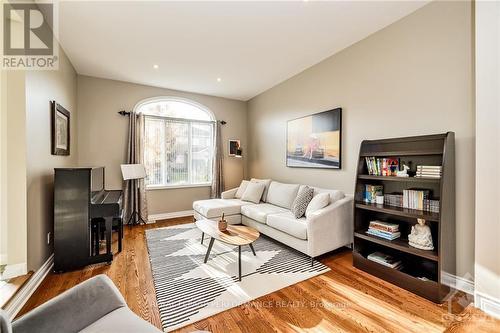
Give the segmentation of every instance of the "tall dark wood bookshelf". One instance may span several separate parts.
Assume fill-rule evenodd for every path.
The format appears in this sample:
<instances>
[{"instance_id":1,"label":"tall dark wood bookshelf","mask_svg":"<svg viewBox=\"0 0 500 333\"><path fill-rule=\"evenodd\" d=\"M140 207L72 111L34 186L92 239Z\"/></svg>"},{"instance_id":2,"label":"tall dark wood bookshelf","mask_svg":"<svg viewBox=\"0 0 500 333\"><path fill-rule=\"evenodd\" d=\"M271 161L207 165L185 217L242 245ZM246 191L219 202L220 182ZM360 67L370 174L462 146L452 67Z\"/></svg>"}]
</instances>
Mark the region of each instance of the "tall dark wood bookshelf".
<instances>
[{"instance_id":1,"label":"tall dark wood bookshelf","mask_svg":"<svg viewBox=\"0 0 500 333\"><path fill-rule=\"evenodd\" d=\"M357 168L355 194L353 263L355 267L437 303L441 303L449 292L449 287L442 283L446 274L455 275L456 264L455 237L455 159L454 132L448 132L443 134L376 140L365 140L361 144ZM364 203L365 185L383 185L385 193L402 193L404 189L418 188L431 190L430 199L439 200L439 213L379 204ZM417 165L429 165L442 166L441 178L428 178L384 176L370 175L364 157L398 158L401 164L410 164L413 172ZM412 226L417 223L417 218L424 218L431 229L435 250L422 250L409 246L407 238ZM378 220L399 224L401 237L392 241L367 234L369 221ZM377 251L386 253L402 260L404 267L400 271L367 259L368 255Z\"/></svg>"}]
</instances>

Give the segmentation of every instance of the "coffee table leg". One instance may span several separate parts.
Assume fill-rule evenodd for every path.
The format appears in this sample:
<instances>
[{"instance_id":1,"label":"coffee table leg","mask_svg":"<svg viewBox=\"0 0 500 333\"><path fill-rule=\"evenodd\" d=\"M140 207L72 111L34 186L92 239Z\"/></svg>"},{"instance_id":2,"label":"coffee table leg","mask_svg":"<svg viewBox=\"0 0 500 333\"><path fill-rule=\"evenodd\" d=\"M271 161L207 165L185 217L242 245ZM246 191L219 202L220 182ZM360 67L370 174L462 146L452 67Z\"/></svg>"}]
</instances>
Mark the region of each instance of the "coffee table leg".
<instances>
[{"instance_id":1,"label":"coffee table leg","mask_svg":"<svg viewBox=\"0 0 500 333\"><path fill-rule=\"evenodd\" d=\"M203 244L204 238L204 232L202 232L201 244Z\"/></svg>"},{"instance_id":2,"label":"coffee table leg","mask_svg":"<svg viewBox=\"0 0 500 333\"><path fill-rule=\"evenodd\" d=\"M250 243L249 245L252 251L254 256L256 256L256 253L252 244Z\"/></svg>"},{"instance_id":3,"label":"coffee table leg","mask_svg":"<svg viewBox=\"0 0 500 333\"><path fill-rule=\"evenodd\" d=\"M241 246L238 246L238 263L239 277L239 281L241 281Z\"/></svg>"},{"instance_id":4,"label":"coffee table leg","mask_svg":"<svg viewBox=\"0 0 500 333\"><path fill-rule=\"evenodd\" d=\"M216 239L212 237L209 244L206 255L204 261L204 263L207 263L212 247L215 240Z\"/></svg>"}]
</instances>

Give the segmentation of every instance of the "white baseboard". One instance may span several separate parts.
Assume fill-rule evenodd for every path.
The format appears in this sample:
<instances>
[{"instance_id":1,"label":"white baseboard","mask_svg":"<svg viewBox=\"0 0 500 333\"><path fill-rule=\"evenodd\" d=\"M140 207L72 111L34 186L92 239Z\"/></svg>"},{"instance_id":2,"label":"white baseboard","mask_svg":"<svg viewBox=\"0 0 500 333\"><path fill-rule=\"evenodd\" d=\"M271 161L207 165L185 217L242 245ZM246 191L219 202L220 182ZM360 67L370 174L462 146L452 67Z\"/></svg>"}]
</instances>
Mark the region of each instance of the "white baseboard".
<instances>
[{"instance_id":1,"label":"white baseboard","mask_svg":"<svg viewBox=\"0 0 500 333\"><path fill-rule=\"evenodd\" d=\"M194 212L193 210L188 210L184 211L180 211L176 212L164 213L148 215L148 222L146 223L154 223L159 220L169 219L181 217L191 216L195 213Z\"/></svg>"},{"instance_id":2,"label":"white baseboard","mask_svg":"<svg viewBox=\"0 0 500 333\"><path fill-rule=\"evenodd\" d=\"M31 277L14 296L7 304L4 309L12 320L15 317L26 303L42 282L51 270L52 270L54 261L54 254L52 254L47 260Z\"/></svg>"},{"instance_id":3,"label":"white baseboard","mask_svg":"<svg viewBox=\"0 0 500 333\"><path fill-rule=\"evenodd\" d=\"M475 295L475 306L477 307L486 313L490 315L499 319L500 319L500 299L498 299L480 292L476 292Z\"/></svg>"},{"instance_id":4,"label":"white baseboard","mask_svg":"<svg viewBox=\"0 0 500 333\"><path fill-rule=\"evenodd\" d=\"M475 289L474 285L474 281L470 280L465 277L456 276L445 272L443 272L442 275L442 283L447 286L454 289L459 290L471 295L474 295L474 291Z\"/></svg>"},{"instance_id":5,"label":"white baseboard","mask_svg":"<svg viewBox=\"0 0 500 333\"><path fill-rule=\"evenodd\" d=\"M20 263L18 264L8 265L5 267L5 271L1 274L0 273L0 278L1 280L5 280L13 278L19 276L27 274L27 264L25 263Z\"/></svg>"}]
</instances>

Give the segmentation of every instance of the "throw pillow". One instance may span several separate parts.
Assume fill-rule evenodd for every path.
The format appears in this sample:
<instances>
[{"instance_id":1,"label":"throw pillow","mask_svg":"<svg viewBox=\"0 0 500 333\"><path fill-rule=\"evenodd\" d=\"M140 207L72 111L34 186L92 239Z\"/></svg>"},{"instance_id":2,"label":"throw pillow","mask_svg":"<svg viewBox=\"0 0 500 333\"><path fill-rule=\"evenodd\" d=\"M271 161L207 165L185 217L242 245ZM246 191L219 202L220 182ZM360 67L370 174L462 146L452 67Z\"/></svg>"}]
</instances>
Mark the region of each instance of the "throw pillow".
<instances>
[{"instance_id":1,"label":"throw pillow","mask_svg":"<svg viewBox=\"0 0 500 333\"><path fill-rule=\"evenodd\" d=\"M325 207L329 204L330 200L330 198L329 193L320 193L313 197L313 198L307 207L305 214L308 219L312 213Z\"/></svg>"},{"instance_id":2,"label":"throw pillow","mask_svg":"<svg viewBox=\"0 0 500 333\"><path fill-rule=\"evenodd\" d=\"M303 217L309 204L313 198L314 193L314 189L307 186L304 186L297 196L293 202L291 209L292 212L297 219Z\"/></svg>"},{"instance_id":3,"label":"throw pillow","mask_svg":"<svg viewBox=\"0 0 500 333\"><path fill-rule=\"evenodd\" d=\"M263 183L265 186L265 188L262 197L262 201L267 202L267 195L268 191L271 181L271 179L259 179L253 178L252 177L251 182Z\"/></svg>"},{"instance_id":4,"label":"throw pillow","mask_svg":"<svg viewBox=\"0 0 500 333\"><path fill-rule=\"evenodd\" d=\"M249 182L250 181L244 180L243 180L240 185L235 195L236 200L237 199L241 199L242 196L246 189Z\"/></svg>"},{"instance_id":5,"label":"throw pillow","mask_svg":"<svg viewBox=\"0 0 500 333\"><path fill-rule=\"evenodd\" d=\"M265 188L265 185L262 183L249 182L241 198L241 200L245 201L249 201L258 204L260 201Z\"/></svg>"}]
</instances>

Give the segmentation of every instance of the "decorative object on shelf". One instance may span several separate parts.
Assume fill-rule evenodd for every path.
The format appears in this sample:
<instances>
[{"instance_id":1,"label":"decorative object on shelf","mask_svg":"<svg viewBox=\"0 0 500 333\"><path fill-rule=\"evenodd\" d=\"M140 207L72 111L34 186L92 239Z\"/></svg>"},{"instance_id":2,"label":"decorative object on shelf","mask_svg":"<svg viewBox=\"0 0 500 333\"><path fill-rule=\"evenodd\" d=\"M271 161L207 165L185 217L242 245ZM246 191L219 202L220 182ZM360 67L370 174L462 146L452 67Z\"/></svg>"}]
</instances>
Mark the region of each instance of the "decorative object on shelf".
<instances>
[{"instance_id":1,"label":"decorative object on shelf","mask_svg":"<svg viewBox=\"0 0 500 333\"><path fill-rule=\"evenodd\" d=\"M228 224L226 219L224 218L225 216L225 214L223 213L221 218L222 219L218 221L218 229L223 232L225 232L227 229Z\"/></svg>"},{"instance_id":2,"label":"decorative object on shelf","mask_svg":"<svg viewBox=\"0 0 500 333\"><path fill-rule=\"evenodd\" d=\"M418 223L411 228L411 233L408 235L409 245L419 249L426 250L433 250L434 248L431 231L430 227L426 223L425 219L417 219Z\"/></svg>"},{"instance_id":3,"label":"decorative object on shelf","mask_svg":"<svg viewBox=\"0 0 500 333\"><path fill-rule=\"evenodd\" d=\"M384 203L384 195L377 195L376 198L376 204L383 205Z\"/></svg>"},{"instance_id":4,"label":"decorative object on shelf","mask_svg":"<svg viewBox=\"0 0 500 333\"><path fill-rule=\"evenodd\" d=\"M442 172L442 166L432 166L418 165L415 177L420 178L424 177L427 178L441 178Z\"/></svg>"},{"instance_id":5,"label":"decorative object on shelf","mask_svg":"<svg viewBox=\"0 0 500 333\"><path fill-rule=\"evenodd\" d=\"M52 155L70 155L70 112L63 107L55 101L51 101L51 111L52 115L51 120L51 147Z\"/></svg>"},{"instance_id":6,"label":"decorative object on shelf","mask_svg":"<svg viewBox=\"0 0 500 333\"><path fill-rule=\"evenodd\" d=\"M341 169L341 142L342 134L341 107L288 121L287 126L287 158L286 162L287 167L320 168Z\"/></svg>"},{"instance_id":7,"label":"decorative object on shelf","mask_svg":"<svg viewBox=\"0 0 500 333\"><path fill-rule=\"evenodd\" d=\"M410 168L407 165L403 164L403 170L397 171L396 174L397 177L409 177L409 176L408 172Z\"/></svg>"},{"instance_id":8,"label":"decorative object on shelf","mask_svg":"<svg viewBox=\"0 0 500 333\"><path fill-rule=\"evenodd\" d=\"M228 155L232 157L241 157L241 145L240 140L234 139L230 139L229 142L229 153ZM238 154L238 149L240 152L240 154Z\"/></svg>"}]
</instances>

